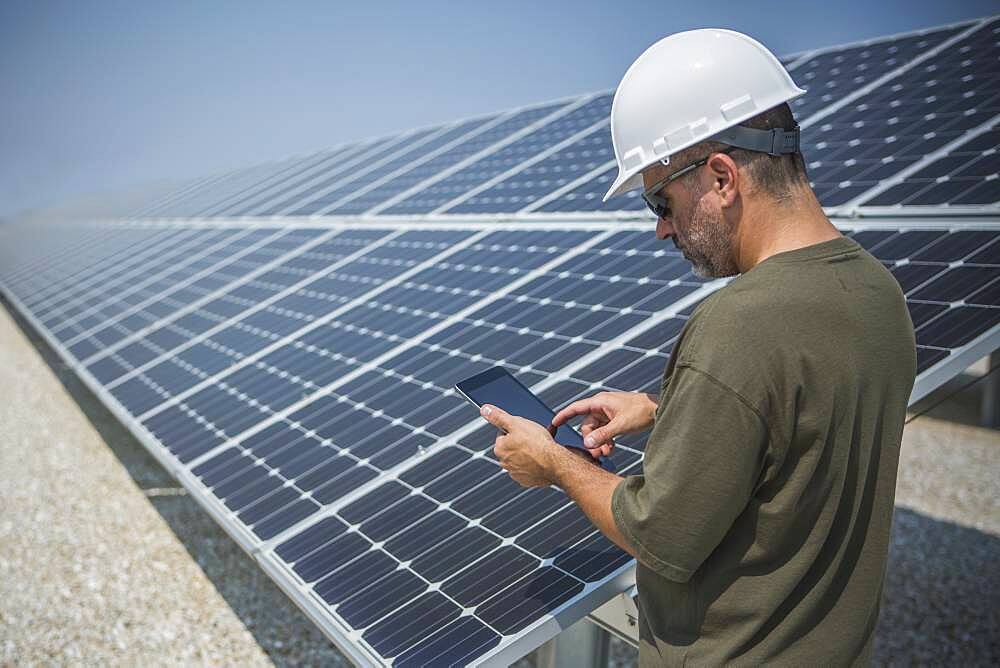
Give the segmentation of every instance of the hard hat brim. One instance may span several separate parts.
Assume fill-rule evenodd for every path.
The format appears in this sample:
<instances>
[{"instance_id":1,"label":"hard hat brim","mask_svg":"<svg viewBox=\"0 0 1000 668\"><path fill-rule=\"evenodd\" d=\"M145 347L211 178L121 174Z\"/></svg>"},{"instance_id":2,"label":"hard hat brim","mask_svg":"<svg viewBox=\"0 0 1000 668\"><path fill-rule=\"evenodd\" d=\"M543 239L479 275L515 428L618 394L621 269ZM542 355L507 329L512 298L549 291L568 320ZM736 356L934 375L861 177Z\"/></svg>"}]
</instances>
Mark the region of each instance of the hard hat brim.
<instances>
[{"instance_id":1,"label":"hard hat brim","mask_svg":"<svg viewBox=\"0 0 1000 668\"><path fill-rule=\"evenodd\" d=\"M607 202L610 198L615 197L631 190L637 189L642 187L641 170L630 174L623 174L618 177L604 196L601 202Z\"/></svg>"}]
</instances>

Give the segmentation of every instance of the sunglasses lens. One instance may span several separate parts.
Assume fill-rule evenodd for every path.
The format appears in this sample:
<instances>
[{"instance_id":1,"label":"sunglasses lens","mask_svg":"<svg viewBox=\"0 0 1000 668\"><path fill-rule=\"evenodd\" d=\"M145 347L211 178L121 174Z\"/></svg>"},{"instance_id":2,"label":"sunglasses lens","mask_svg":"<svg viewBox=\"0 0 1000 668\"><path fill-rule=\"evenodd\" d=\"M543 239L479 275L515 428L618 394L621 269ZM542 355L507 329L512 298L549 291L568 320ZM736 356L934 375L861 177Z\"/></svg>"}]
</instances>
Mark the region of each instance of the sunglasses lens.
<instances>
[{"instance_id":1,"label":"sunglasses lens","mask_svg":"<svg viewBox=\"0 0 1000 668\"><path fill-rule=\"evenodd\" d=\"M658 218L664 218L669 216L670 210L668 206L663 201L656 201L650 196L643 195L642 197L646 204L648 209Z\"/></svg>"}]
</instances>

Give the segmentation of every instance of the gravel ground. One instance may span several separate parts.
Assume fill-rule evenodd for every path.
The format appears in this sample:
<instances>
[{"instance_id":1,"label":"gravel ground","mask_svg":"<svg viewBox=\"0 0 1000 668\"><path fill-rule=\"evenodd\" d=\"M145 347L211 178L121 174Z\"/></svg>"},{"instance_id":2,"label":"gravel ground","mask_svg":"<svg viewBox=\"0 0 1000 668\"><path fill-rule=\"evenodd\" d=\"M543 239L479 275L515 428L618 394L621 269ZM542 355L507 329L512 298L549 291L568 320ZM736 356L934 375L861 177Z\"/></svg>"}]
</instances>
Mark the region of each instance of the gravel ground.
<instances>
[{"instance_id":1,"label":"gravel ground","mask_svg":"<svg viewBox=\"0 0 1000 668\"><path fill-rule=\"evenodd\" d=\"M13 388L0 410L0 665L160 665L181 663L199 665L348 665L343 657L104 408L37 338L0 309L0 387ZM968 392L911 423L904 435L893 537L884 605L876 644L876 665L997 665L1000 654L1000 433L964 424L975 417L975 394ZM612 642L612 666L635 666L635 652L626 643ZM517 665L535 665L532 656Z\"/></svg>"},{"instance_id":2,"label":"gravel ground","mask_svg":"<svg viewBox=\"0 0 1000 668\"><path fill-rule=\"evenodd\" d=\"M350 665L309 621L119 423L57 359L46 351L48 366L5 310L0 308L0 387L13 389L0 407L0 665L221 665L264 666L273 664Z\"/></svg>"}]
</instances>

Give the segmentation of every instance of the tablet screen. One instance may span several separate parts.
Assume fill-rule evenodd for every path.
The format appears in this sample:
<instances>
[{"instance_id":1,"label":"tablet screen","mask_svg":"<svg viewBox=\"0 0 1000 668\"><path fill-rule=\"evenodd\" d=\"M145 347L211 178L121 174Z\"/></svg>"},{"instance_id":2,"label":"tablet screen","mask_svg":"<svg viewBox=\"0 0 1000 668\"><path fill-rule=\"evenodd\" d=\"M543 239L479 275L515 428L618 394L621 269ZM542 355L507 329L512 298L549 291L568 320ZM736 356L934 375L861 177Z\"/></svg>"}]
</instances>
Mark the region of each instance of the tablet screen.
<instances>
[{"instance_id":1,"label":"tablet screen","mask_svg":"<svg viewBox=\"0 0 1000 668\"><path fill-rule=\"evenodd\" d=\"M497 406L510 414L529 419L548 429L554 414L541 400L511 375L498 366L485 372L458 384L457 387L478 405L491 404ZM583 448L583 439L575 430L564 424L558 428L555 437L556 442L570 447Z\"/></svg>"},{"instance_id":2,"label":"tablet screen","mask_svg":"<svg viewBox=\"0 0 1000 668\"><path fill-rule=\"evenodd\" d=\"M554 414L538 397L501 367L495 367L456 384L456 388L479 407L485 404L492 404L511 414L531 420L548 429ZM587 459L592 457L583 444L583 438L573 429L565 424L558 427L554 440L564 446L587 452ZM609 471L614 473L617 469L609 457L603 456L590 461Z\"/></svg>"}]
</instances>

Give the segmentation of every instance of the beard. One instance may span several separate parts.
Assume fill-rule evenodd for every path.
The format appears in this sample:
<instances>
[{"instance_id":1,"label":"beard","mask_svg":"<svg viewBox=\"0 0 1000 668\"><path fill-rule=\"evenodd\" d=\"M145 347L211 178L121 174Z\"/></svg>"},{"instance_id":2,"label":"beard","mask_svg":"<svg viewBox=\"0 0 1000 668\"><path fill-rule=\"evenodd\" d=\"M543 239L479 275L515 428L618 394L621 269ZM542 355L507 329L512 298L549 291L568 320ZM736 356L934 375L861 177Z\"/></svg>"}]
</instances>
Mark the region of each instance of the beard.
<instances>
[{"instance_id":1,"label":"beard","mask_svg":"<svg viewBox=\"0 0 1000 668\"><path fill-rule=\"evenodd\" d=\"M684 229L683 240L680 234L673 234L673 240L675 245L692 265L693 271L697 276L704 278L718 278L736 275L740 272L734 258L733 243L735 224L729 222L718 212L712 209L702 198L698 197L688 225Z\"/></svg>"}]
</instances>

